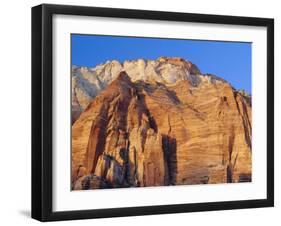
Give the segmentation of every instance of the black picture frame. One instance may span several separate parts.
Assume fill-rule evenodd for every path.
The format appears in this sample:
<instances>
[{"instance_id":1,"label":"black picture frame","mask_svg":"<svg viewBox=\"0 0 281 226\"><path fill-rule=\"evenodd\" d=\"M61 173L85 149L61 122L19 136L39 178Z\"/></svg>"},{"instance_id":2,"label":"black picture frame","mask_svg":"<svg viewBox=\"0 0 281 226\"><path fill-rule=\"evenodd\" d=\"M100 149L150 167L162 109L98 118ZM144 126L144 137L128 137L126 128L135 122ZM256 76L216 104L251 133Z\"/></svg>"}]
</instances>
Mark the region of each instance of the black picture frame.
<instances>
[{"instance_id":1,"label":"black picture frame","mask_svg":"<svg viewBox=\"0 0 281 226\"><path fill-rule=\"evenodd\" d=\"M172 12L150 11L126 9L73 6L43 4L32 8L32 218L42 221L71 220L76 219L116 217L140 215L161 214L202 211L266 207L274 206L274 19L230 16L196 14ZM267 140L267 198L254 200L217 202L186 204L177 204L154 206L85 210L78 210L58 212L54 212L52 209L53 198L52 193L52 115L53 105L52 100L53 96L52 89L52 19L54 14L75 15L105 17L156 20L220 24L227 25L236 25L259 26L267 28Z\"/></svg>"}]
</instances>

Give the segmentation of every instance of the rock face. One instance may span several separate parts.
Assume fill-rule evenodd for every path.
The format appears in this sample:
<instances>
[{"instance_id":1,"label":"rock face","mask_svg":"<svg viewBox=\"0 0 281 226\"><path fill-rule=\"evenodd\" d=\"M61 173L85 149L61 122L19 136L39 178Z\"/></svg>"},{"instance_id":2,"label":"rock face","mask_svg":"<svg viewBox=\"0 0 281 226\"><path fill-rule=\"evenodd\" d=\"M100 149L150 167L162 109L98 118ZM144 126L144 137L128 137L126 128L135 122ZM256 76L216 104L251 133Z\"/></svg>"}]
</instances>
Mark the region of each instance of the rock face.
<instances>
[{"instance_id":1,"label":"rock face","mask_svg":"<svg viewBox=\"0 0 281 226\"><path fill-rule=\"evenodd\" d=\"M162 57L155 61L147 61L141 60L126 62L122 65L116 61L97 66L93 69L74 68L73 83L73 106L72 145L72 186L73 190L103 188L196 184L242 182L251 182L252 155L251 148L251 98L236 90L224 80L214 75L202 75L197 67L193 64L180 58L168 58ZM85 71L92 71L88 75Z\"/></svg>"},{"instance_id":2,"label":"rock face","mask_svg":"<svg viewBox=\"0 0 281 226\"><path fill-rule=\"evenodd\" d=\"M93 68L72 66L72 122L76 121L80 114L88 105L92 100L95 97L115 79L116 79L121 71L125 71L133 82L139 80L150 82L160 82L166 84L172 84L180 80L190 79L191 80L197 81L195 74L200 74L199 69L193 64L180 58L170 58L162 57L154 61L141 59L132 61L126 61L122 64L117 61L109 61L104 64L100 64Z\"/></svg>"}]
</instances>

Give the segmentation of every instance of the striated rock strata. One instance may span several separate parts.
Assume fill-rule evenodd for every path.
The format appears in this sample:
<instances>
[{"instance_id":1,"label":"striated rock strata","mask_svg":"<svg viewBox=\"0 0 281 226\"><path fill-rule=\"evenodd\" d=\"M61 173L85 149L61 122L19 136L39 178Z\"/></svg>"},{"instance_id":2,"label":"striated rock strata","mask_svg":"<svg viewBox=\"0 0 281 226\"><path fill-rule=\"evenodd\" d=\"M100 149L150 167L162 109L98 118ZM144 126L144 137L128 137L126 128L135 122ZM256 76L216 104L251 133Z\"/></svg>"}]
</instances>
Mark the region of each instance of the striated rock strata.
<instances>
[{"instance_id":1,"label":"striated rock strata","mask_svg":"<svg viewBox=\"0 0 281 226\"><path fill-rule=\"evenodd\" d=\"M73 190L103 188L151 186L243 182L251 181L252 156L251 147L251 98L236 90L224 80L214 75L202 75L197 67L191 63L179 58L166 58L162 57L155 61L148 61L141 60L130 62L127 66L114 62L118 67L117 76L107 77L107 82L102 82L101 73L93 79L90 74L88 79L74 78L73 109L77 109L72 129L72 186ZM100 81L98 89L87 90L87 81L83 87L80 83L89 80L94 81ZM86 92L78 91L82 86ZM75 68L76 72L83 69Z\"/></svg>"}]
</instances>

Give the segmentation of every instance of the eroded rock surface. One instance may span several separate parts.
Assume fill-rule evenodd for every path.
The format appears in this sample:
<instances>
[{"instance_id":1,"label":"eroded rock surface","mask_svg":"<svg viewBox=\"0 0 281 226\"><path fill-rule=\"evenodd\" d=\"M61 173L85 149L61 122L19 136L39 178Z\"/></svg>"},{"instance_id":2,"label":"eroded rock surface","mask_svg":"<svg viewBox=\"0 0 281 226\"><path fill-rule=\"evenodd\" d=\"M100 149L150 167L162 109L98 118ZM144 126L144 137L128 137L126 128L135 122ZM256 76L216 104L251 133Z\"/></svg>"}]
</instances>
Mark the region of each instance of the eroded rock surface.
<instances>
[{"instance_id":1,"label":"eroded rock surface","mask_svg":"<svg viewBox=\"0 0 281 226\"><path fill-rule=\"evenodd\" d=\"M180 58L167 58L163 57L155 61L147 61L141 60L126 62L122 65L114 61L110 69L106 69L112 62L95 67L96 78L100 81L100 90L89 94L89 103L82 106L83 101L73 101L73 109L79 106L82 113L78 115L72 127L72 186L73 190L103 188L150 186L242 182L251 181L252 156L251 147L252 120L251 115L251 98L237 91L226 81L214 75L201 75L199 69L191 63ZM73 99L86 100L78 95L76 90ZM94 79L89 76L86 81Z\"/></svg>"}]
</instances>

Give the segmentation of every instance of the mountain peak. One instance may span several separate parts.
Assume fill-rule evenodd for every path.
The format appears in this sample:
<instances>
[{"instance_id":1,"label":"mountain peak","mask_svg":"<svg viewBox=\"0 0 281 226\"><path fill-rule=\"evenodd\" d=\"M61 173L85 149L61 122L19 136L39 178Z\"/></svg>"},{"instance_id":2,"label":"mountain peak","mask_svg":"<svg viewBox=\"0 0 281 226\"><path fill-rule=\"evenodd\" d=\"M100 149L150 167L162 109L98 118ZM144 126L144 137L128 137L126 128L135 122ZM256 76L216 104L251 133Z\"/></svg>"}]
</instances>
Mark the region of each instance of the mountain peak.
<instances>
[{"instance_id":1,"label":"mountain peak","mask_svg":"<svg viewBox=\"0 0 281 226\"><path fill-rule=\"evenodd\" d=\"M131 81L129 76L127 75L126 71L121 71L117 77L116 80L123 81Z\"/></svg>"},{"instance_id":2,"label":"mountain peak","mask_svg":"<svg viewBox=\"0 0 281 226\"><path fill-rule=\"evenodd\" d=\"M170 57L162 56L155 60L149 60L141 58L134 60L127 60L122 63L116 60L108 61L106 63L97 65L95 67L73 66L72 69L72 107L73 105L78 113L74 115L79 115L81 111L83 111L92 99L96 96L110 84L117 79L119 81L131 82L142 81L153 84L157 83L161 83L168 86L172 86L182 81L187 81L195 88L201 84L218 83L225 83L226 81L214 75L203 75L197 66L190 61L180 57Z\"/></svg>"},{"instance_id":3,"label":"mountain peak","mask_svg":"<svg viewBox=\"0 0 281 226\"><path fill-rule=\"evenodd\" d=\"M160 57L156 60L162 63L169 63L178 66L183 67L188 70L191 74L201 74L201 73L198 67L190 61L183 59L185 58L177 57L167 57L164 56Z\"/></svg>"},{"instance_id":4,"label":"mountain peak","mask_svg":"<svg viewBox=\"0 0 281 226\"><path fill-rule=\"evenodd\" d=\"M100 65L90 70L76 70L75 73L80 73L72 87L73 101L80 107L82 113L72 126L72 186L74 190L104 188L135 187L173 185L204 184L242 182L251 182L252 165L251 134L252 129L251 106L250 98L235 90L224 80L212 74L202 75L194 64L179 57L172 58L162 57L156 60L148 60L140 59L132 61L126 61L122 64L116 61ZM88 99L91 89L96 90L95 95ZM90 103L84 111L86 100Z\"/></svg>"}]
</instances>

